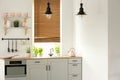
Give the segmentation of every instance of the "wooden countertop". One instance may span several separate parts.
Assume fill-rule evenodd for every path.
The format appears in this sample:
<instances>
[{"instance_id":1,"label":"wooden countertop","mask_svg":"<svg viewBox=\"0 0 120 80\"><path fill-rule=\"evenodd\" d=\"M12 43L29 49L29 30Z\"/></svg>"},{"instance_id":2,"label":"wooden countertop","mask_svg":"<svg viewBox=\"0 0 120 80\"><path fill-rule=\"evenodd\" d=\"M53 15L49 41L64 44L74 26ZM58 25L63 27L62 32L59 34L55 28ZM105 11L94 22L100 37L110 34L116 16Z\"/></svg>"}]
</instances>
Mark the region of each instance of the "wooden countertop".
<instances>
[{"instance_id":1,"label":"wooden countertop","mask_svg":"<svg viewBox=\"0 0 120 80\"><path fill-rule=\"evenodd\" d=\"M33 57L29 58L23 57L25 58L0 58L0 59L7 60L33 60L46 59L70 59L79 58L83 58L79 56L72 57L68 56L62 56L60 57L45 57L35 58Z\"/></svg>"}]
</instances>

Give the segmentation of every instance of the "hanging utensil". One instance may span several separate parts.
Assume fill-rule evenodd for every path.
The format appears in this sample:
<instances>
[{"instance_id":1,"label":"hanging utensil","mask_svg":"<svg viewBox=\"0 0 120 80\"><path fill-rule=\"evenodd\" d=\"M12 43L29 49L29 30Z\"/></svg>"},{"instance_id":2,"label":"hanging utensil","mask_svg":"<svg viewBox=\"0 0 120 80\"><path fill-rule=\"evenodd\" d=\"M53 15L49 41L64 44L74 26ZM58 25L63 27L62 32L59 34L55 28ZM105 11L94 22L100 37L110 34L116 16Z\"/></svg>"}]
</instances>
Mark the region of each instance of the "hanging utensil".
<instances>
[{"instance_id":1,"label":"hanging utensil","mask_svg":"<svg viewBox=\"0 0 120 80\"><path fill-rule=\"evenodd\" d=\"M12 39L12 50L11 48L12 52L14 52L13 45L14 47L14 43Z\"/></svg>"},{"instance_id":2,"label":"hanging utensil","mask_svg":"<svg viewBox=\"0 0 120 80\"><path fill-rule=\"evenodd\" d=\"M8 39L8 52L10 52L10 44Z\"/></svg>"},{"instance_id":3,"label":"hanging utensil","mask_svg":"<svg viewBox=\"0 0 120 80\"><path fill-rule=\"evenodd\" d=\"M16 53L18 51L17 48L17 41L16 39L15 49Z\"/></svg>"}]
</instances>

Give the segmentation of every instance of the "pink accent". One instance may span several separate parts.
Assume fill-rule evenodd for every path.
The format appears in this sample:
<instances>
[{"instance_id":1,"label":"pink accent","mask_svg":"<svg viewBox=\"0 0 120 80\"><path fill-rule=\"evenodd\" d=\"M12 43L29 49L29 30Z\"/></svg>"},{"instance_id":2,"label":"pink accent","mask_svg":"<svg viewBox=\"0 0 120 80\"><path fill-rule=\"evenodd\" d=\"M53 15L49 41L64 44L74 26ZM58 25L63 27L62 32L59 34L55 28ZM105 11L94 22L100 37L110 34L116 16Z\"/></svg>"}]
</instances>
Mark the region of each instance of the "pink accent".
<instances>
[{"instance_id":1,"label":"pink accent","mask_svg":"<svg viewBox=\"0 0 120 80\"><path fill-rule=\"evenodd\" d=\"M11 15L9 16L14 17L15 15L15 13L13 12L9 14Z\"/></svg>"},{"instance_id":2,"label":"pink accent","mask_svg":"<svg viewBox=\"0 0 120 80\"><path fill-rule=\"evenodd\" d=\"M21 13L19 12L20 13L16 13L17 18L18 17L21 17Z\"/></svg>"},{"instance_id":3,"label":"pink accent","mask_svg":"<svg viewBox=\"0 0 120 80\"><path fill-rule=\"evenodd\" d=\"M26 17L28 17L28 12L27 12L23 15Z\"/></svg>"},{"instance_id":4,"label":"pink accent","mask_svg":"<svg viewBox=\"0 0 120 80\"><path fill-rule=\"evenodd\" d=\"M26 27L26 22L22 22L22 26L25 27Z\"/></svg>"},{"instance_id":5,"label":"pink accent","mask_svg":"<svg viewBox=\"0 0 120 80\"><path fill-rule=\"evenodd\" d=\"M75 49L73 48L71 48L68 53L70 55L68 56L74 57L75 55Z\"/></svg>"},{"instance_id":6,"label":"pink accent","mask_svg":"<svg viewBox=\"0 0 120 80\"><path fill-rule=\"evenodd\" d=\"M4 15L4 17L7 17L8 16L8 12L5 12Z\"/></svg>"}]
</instances>

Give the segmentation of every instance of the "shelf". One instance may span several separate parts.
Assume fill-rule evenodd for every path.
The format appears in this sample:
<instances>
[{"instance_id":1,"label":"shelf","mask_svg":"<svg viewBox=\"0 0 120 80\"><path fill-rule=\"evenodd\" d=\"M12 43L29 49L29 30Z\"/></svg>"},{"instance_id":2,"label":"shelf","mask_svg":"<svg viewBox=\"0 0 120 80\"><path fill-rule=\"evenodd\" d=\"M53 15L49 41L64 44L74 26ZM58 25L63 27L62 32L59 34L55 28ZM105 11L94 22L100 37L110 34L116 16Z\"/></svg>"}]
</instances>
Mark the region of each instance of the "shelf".
<instances>
[{"instance_id":1,"label":"shelf","mask_svg":"<svg viewBox=\"0 0 120 80\"><path fill-rule=\"evenodd\" d=\"M8 16L9 17L3 17L6 18L13 18L11 19L16 18L32 18L30 17L23 17L25 16L18 17L14 16L16 17L12 17Z\"/></svg>"},{"instance_id":2,"label":"shelf","mask_svg":"<svg viewBox=\"0 0 120 80\"><path fill-rule=\"evenodd\" d=\"M4 27L4 35L6 35L9 29L24 29L24 33L26 36L28 29L32 28L30 27L11 27L7 28L9 27Z\"/></svg>"},{"instance_id":3,"label":"shelf","mask_svg":"<svg viewBox=\"0 0 120 80\"><path fill-rule=\"evenodd\" d=\"M11 20L9 21L14 22L15 20L19 20L21 22L22 21L27 22L27 19L32 18L28 16L29 17L20 16L22 17L16 17L18 16L13 17L7 16L8 17L3 17L4 21L4 25L6 25L7 20Z\"/></svg>"},{"instance_id":4,"label":"shelf","mask_svg":"<svg viewBox=\"0 0 120 80\"><path fill-rule=\"evenodd\" d=\"M22 17L13 16L15 17L8 16L6 17L4 17L4 35L6 35L9 29L20 29L18 28L24 29L24 32L26 36L28 29L31 27L20 27L22 26L18 27L13 27L13 25L10 27L6 27L8 19L10 22L9 24L12 24L15 20L19 20L21 24L23 22L27 23L27 19L32 17L27 16L29 17L20 16ZM26 26L28 26L27 24ZM22 21L22 19L23 19L23 20Z\"/></svg>"}]
</instances>

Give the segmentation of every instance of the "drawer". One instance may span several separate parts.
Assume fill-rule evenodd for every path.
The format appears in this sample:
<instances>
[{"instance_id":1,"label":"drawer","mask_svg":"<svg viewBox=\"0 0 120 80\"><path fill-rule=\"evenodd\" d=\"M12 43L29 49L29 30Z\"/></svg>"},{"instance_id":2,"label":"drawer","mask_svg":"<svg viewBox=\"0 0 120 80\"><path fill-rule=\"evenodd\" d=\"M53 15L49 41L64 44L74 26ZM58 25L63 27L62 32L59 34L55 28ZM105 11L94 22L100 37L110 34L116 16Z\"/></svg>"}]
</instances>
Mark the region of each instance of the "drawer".
<instances>
[{"instance_id":1,"label":"drawer","mask_svg":"<svg viewBox=\"0 0 120 80\"><path fill-rule=\"evenodd\" d=\"M69 75L69 80L82 80L81 74L71 74L73 75Z\"/></svg>"},{"instance_id":2,"label":"drawer","mask_svg":"<svg viewBox=\"0 0 120 80\"><path fill-rule=\"evenodd\" d=\"M47 60L27 60L27 65L33 64L31 65L38 64L47 64Z\"/></svg>"},{"instance_id":3,"label":"drawer","mask_svg":"<svg viewBox=\"0 0 120 80\"><path fill-rule=\"evenodd\" d=\"M5 78L5 80L26 80L26 78Z\"/></svg>"},{"instance_id":4,"label":"drawer","mask_svg":"<svg viewBox=\"0 0 120 80\"><path fill-rule=\"evenodd\" d=\"M82 58L78 58L80 59L69 59L69 63L82 63Z\"/></svg>"},{"instance_id":5,"label":"drawer","mask_svg":"<svg viewBox=\"0 0 120 80\"><path fill-rule=\"evenodd\" d=\"M74 63L76 64L69 64L69 74L81 74L82 70L82 68L81 64L80 64Z\"/></svg>"}]
</instances>

